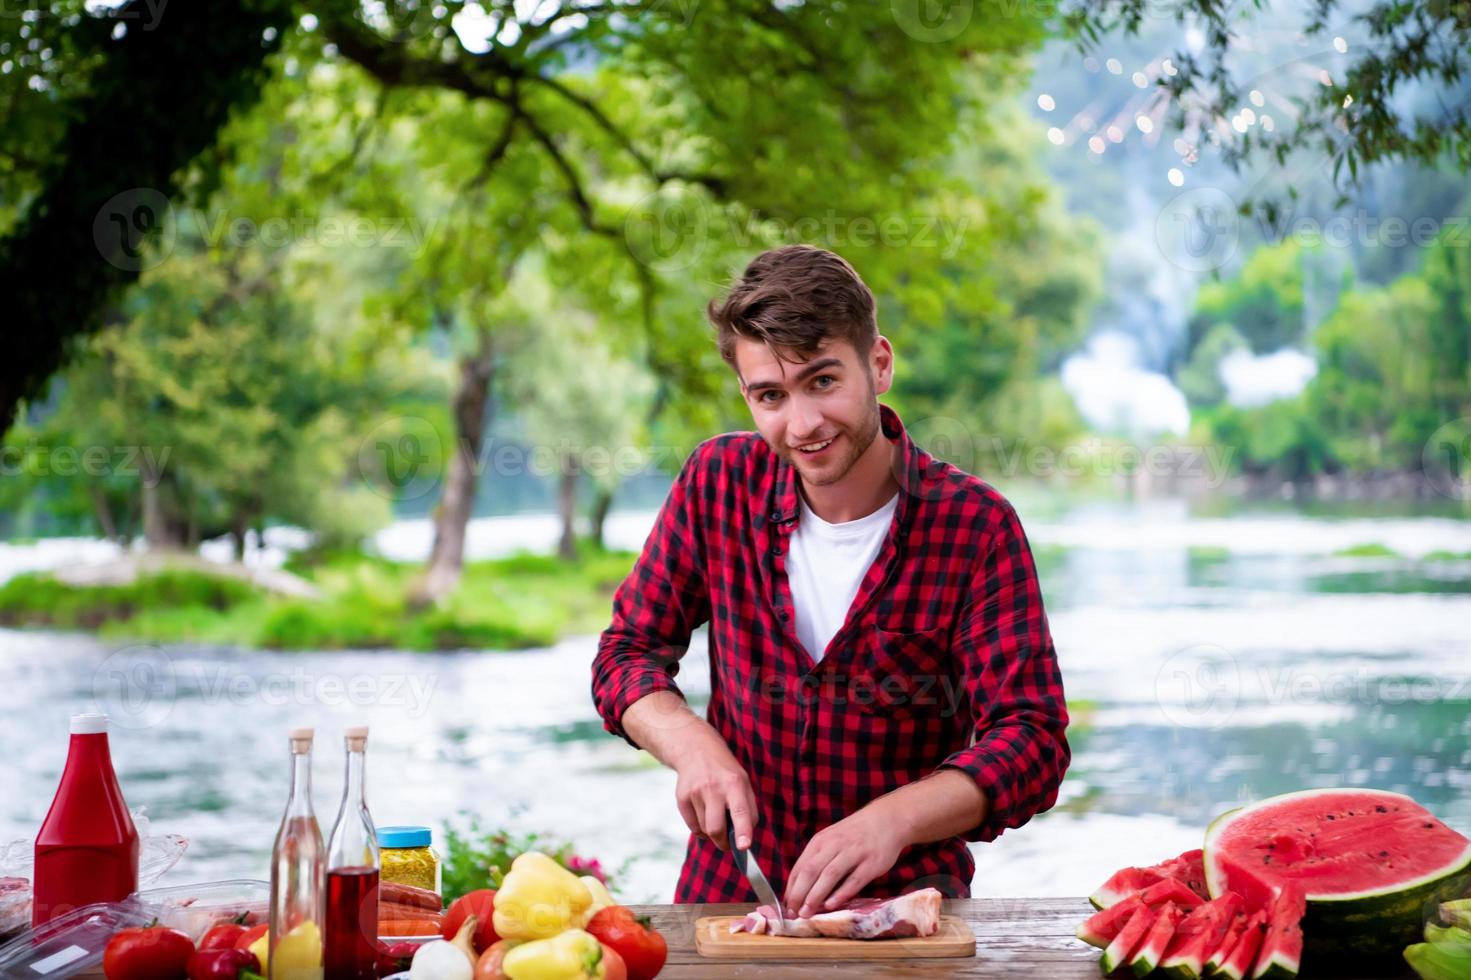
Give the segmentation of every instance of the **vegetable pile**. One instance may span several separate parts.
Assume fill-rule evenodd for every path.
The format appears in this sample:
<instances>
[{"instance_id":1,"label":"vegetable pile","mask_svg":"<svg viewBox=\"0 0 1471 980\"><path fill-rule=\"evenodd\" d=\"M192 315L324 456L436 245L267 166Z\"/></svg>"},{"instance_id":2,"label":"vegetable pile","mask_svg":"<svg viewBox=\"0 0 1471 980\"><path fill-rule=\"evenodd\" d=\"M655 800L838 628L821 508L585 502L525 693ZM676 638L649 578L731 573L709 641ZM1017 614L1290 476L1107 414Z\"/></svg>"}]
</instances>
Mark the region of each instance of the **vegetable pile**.
<instances>
[{"instance_id":1,"label":"vegetable pile","mask_svg":"<svg viewBox=\"0 0 1471 980\"><path fill-rule=\"evenodd\" d=\"M546 854L530 851L516 857L498 889L478 889L458 898L443 916L442 939L423 944L412 955L409 980L652 980L663 967L668 951L664 938L617 904L597 877L575 875Z\"/></svg>"}]
</instances>

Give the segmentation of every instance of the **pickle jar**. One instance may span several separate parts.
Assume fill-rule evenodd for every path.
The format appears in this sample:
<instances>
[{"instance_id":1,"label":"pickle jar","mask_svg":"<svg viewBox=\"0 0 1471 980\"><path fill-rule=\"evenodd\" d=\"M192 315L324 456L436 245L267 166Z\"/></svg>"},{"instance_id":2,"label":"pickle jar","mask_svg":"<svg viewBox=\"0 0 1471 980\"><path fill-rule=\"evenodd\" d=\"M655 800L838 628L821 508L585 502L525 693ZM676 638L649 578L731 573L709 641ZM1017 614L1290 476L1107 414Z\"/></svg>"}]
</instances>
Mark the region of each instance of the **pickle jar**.
<instances>
[{"instance_id":1,"label":"pickle jar","mask_svg":"<svg viewBox=\"0 0 1471 980\"><path fill-rule=\"evenodd\" d=\"M427 889L438 894L441 889L440 857L431 846L432 838L430 828L423 826L387 826L376 829L381 858L381 880Z\"/></svg>"}]
</instances>

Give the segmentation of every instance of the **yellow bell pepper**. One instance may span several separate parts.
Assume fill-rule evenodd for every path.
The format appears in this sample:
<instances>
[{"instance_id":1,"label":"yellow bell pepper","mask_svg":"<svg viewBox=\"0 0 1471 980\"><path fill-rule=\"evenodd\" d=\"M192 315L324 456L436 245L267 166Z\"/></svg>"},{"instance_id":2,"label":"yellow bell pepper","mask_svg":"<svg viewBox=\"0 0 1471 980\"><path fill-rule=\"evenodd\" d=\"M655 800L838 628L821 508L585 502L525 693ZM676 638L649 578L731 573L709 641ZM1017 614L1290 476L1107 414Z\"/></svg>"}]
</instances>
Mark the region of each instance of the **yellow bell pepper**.
<instances>
[{"instance_id":1,"label":"yellow bell pepper","mask_svg":"<svg viewBox=\"0 0 1471 980\"><path fill-rule=\"evenodd\" d=\"M509 980L601 980L605 974L602 945L595 937L581 929L570 929L554 937L526 943L508 951L502 963L502 970Z\"/></svg>"},{"instance_id":2,"label":"yellow bell pepper","mask_svg":"<svg viewBox=\"0 0 1471 980\"><path fill-rule=\"evenodd\" d=\"M582 924L584 913L593 903L593 897L586 884L547 855L537 852L525 852L514 860L494 898L493 924L497 934L503 938L528 940L545 939Z\"/></svg>"},{"instance_id":3,"label":"yellow bell pepper","mask_svg":"<svg viewBox=\"0 0 1471 980\"><path fill-rule=\"evenodd\" d=\"M594 876L584 875L579 878L586 886L592 896L592 903L583 914L580 925L585 927L597 912L616 903L602 881Z\"/></svg>"}]
</instances>

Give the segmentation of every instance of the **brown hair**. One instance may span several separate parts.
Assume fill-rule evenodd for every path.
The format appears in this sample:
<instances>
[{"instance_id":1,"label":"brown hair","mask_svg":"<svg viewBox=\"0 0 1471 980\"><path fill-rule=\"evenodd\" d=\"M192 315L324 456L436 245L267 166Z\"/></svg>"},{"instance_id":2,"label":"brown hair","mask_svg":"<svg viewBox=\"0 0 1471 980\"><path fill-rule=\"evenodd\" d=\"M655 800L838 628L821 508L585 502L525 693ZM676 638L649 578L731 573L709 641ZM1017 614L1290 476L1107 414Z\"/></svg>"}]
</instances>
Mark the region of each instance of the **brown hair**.
<instances>
[{"instance_id":1,"label":"brown hair","mask_svg":"<svg viewBox=\"0 0 1471 980\"><path fill-rule=\"evenodd\" d=\"M827 338L850 341L863 364L878 336L873 293L848 262L834 253L811 245L789 245L767 250L754 258L724 298L710 301L706 313L717 330L717 346L724 360L734 368L737 336L761 341L780 359L791 360L782 353L790 350L810 357Z\"/></svg>"}]
</instances>

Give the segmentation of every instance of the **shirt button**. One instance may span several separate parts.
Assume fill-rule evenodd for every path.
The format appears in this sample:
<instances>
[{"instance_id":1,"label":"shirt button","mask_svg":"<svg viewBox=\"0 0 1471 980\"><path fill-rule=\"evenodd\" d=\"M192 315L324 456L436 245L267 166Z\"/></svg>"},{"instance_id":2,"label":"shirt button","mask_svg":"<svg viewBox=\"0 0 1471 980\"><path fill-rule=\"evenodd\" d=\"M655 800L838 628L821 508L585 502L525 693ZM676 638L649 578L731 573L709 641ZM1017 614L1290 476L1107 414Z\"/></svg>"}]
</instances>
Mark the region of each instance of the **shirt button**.
<instances>
[{"instance_id":1,"label":"shirt button","mask_svg":"<svg viewBox=\"0 0 1471 980\"><path fill-rule=\"evenodd\" d=\"M779 612L779 617L783 622L787 622L790 618L790 614L785 611Z\"/></svg>"}]
</instances>

